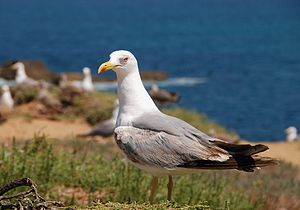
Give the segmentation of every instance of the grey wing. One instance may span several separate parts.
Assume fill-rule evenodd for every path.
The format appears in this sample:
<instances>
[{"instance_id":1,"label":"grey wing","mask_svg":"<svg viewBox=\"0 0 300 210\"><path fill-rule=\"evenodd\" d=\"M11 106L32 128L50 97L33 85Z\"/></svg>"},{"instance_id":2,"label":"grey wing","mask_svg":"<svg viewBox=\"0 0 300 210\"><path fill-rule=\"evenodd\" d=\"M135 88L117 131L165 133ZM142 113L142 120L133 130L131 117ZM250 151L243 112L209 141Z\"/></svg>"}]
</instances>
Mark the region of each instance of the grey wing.
<instances>
[{"instance_id":1,"label":"grey wing","mask_svg":"<svg viewBox=\"0 0 300 210\"><path fill-rule=\"evenodd\" d=\"M133 162L145 165L169 168L173 168L184 164L190 162L201 160L224 161L228 160L231 156L227 151L217 147L208 147L196 141L193 141L184 136L173 135L162 131L156 131L137 128L129 126L120 126L115 129L115 138L118 145L128 158Z\"/></svg>"},{"instance_id":2,"label":"grey wing","mask_svg":"<svg viewBox=\"0 0 300 210\"><path fill-rule=\"evenodd\" d=\"M184 121L175 117L170 116L162 113L146 113L141 117L135 119L133 123L132 123L134 127L156 131L162 131L167 133L170 134L178 136L184 136L190 139L191 140L196 141L207 146L212 145L215 140L219 141L223 141L218 139L211 137L200 131Z\"/></svg>"}]
</instances>

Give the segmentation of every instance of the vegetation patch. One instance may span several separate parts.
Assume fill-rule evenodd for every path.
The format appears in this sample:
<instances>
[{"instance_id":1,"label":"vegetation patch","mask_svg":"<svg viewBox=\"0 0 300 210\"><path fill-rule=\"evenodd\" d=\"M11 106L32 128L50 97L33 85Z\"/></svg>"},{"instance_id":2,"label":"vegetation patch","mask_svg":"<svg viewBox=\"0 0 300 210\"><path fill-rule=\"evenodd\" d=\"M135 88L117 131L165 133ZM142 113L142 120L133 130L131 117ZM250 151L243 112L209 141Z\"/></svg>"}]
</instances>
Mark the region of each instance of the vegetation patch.
<instances>
[{"instance_id":1,"label":"vegetation patch","mask_svg":"<svg viewBox=\"0 0 300 210\"><path fill-rule=\"evenodd\" d=\"M70 142L67 148L56 147L48 142L45 136L37 136L23 145L18 146L14 143L10 149L3 144L0 150L0 185L4 185L10 181L26 177L31 179L37 184L40 194L47 200L63 201L68 206L88 206L92 209L152 209L148 203L149 186L151 179L150 175L128 164L117 154L112 154L107 145L99 145L94 142L80 139L66 140ZM295 209L300 208L300 182L296 180L297 168L282 162L280 165L263 169L254 173L246 173L234 171L203 171L198 174L174 177L174 186L173 203L165 203L167 191L167 177L162 177L159 181L159 188L154 209L233 209L274 209L274 205L278 208ZM278 201L275 205L273 201Z\"/></svg>"}]
</instances>

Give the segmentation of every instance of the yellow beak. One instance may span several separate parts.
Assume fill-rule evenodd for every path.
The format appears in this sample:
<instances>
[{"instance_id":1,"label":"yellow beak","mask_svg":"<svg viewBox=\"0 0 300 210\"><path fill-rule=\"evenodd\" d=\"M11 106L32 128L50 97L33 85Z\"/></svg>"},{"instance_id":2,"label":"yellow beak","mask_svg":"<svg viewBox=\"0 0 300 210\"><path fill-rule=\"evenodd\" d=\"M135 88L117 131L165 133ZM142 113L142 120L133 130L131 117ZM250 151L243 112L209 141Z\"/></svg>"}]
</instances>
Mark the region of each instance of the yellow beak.
<instances>
[{"instance_id":1,"label":"yellow beak","mask_svg":"<svg viewBox=\"0 0 300 210\"><path fill-rule=\"evenodd\" d=\"M113 65L108 61L104 63L99 66L98 70L98 74L99 74L107 70L113 69L115 66Z\"/></svg>"}]
</instances>

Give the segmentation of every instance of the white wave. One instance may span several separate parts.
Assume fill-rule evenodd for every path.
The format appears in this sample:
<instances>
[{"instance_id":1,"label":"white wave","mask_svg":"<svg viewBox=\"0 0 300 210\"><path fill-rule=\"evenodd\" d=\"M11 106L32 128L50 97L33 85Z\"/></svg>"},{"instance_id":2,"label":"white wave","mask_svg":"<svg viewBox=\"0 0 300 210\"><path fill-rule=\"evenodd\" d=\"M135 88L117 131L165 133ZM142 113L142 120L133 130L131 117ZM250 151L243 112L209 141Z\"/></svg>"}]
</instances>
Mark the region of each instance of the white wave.
<instances>
[{"instance_id":1,"label":"white wave","mask_svg":"<svg viewBox=\"0 0 300 210\"><path fill-rule=\"evenodd\" d=\"M180 86L193 86L198 84L202 84L206 82L206 79L204 78L197 78L185 77L182 77L178 78L172 78L162 81L148 81L144 83L146 86L155 83L159 85L161 87Z\"/></svg>"},{"instance_id":2,"label":"white wave","mask_svg":"<svg viewBox=\"0 0 300 210\"><path fill-rule=\"evenodd\" d=\"M14 80L6 80L2 78L0 78L0 86L5 85L14 86L16 84Z\"/></svg>"},{"instance_id":3,"label":"white wave","mask_svg":"<svg viewBox=\"0 0 300 210\"><path fill-rule=\"evenodd\" d=\"M148 81L144 82L144 84L146 87L150 87L151 85L155 83L156 84L160 87L169 87L188 86L194 86L200 84L202 84L206 82L206 79L204 78L197 78L185 77L181 77L179 78L170 78L166 80L162 81ZM117 89L117 83L115 82L94 82L95 89L98 90L113 90Z\"/></svg>"},{"instance_id":4,"label":"white wave","mask_svg":"<svg viewBox=\"0 0 300 210\"><path fill-rule=\"evenodd\" d=\"M206 79L204 78L181 77L180 77L178 78L170 78L166 80L160 81L148 81L144 82L145 87L150 87L151 85L155 83L156 84L160 87L169 87L188 86L194 86L200 84L206 83ZM116 90L117 88L117 83L115 82L94 82L95 89L98 90ZM12 86L14 86L16 81L12 80L6 80L2 78L0 78L0 86L4 85L5 84ZM81 88L81 81L74 81L72 82L76 87Z\"/></svg>"}]
</instances>

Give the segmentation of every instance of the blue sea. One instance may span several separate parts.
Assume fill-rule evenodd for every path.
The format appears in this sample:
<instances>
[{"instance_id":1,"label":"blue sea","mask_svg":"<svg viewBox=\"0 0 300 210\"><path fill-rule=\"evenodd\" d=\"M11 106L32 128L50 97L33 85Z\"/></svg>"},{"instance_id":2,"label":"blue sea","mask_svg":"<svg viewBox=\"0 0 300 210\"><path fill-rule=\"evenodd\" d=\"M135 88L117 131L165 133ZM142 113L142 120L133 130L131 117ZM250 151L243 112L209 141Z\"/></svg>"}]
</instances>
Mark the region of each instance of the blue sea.
<instances>
[{"instance_id":1,"label":"blue sea","mask_svg":"<svg viewBox=\"0 0 300 210\"><path fill-rule=\"evenodd\" d=\"M107 1L93 0L0 0L0 63L13 59L35 59L44 61L52 71L80 71L85 66L90 66L95 72L99 64L107 60L110 52L117 49L127 49L136 54L141 69L159 69L167 72L172 82L164 87L181 94L182 99L179 105L194 110L202 111L211 119L239 133L242 138L253 140L278 140L284 138L283 130L290 125L300 128L300 0L153 0L149 1L135 0L126 1L122 0Z\"/></svg>"}]
</instances>

